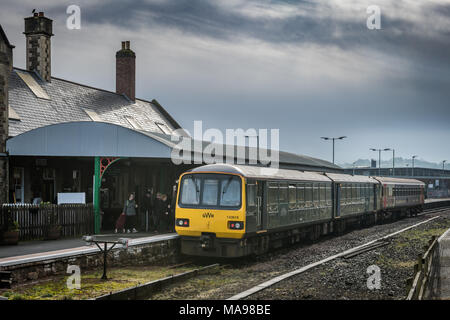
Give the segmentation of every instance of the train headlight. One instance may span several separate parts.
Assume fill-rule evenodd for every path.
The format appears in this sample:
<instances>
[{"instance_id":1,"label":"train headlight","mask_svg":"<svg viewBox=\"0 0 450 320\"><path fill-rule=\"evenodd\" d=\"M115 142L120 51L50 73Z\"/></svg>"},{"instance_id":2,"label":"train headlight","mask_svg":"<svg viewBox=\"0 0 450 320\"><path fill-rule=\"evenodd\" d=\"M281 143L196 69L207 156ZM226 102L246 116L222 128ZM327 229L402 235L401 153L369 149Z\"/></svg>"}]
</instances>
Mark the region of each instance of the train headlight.
<instances>
[{"instance_id":1,"label":"train headlight","mask_svg":"<svg viewBox=\"0 0 450 320\"><path fill-rule=\"evenodd\" d=\"M189 227L189 219L176 219L176 225L179 227Z\"/></svg>"},{"instance_id":2,"label":"train headlight","mask_svg":"<svg viewBox=\"0 0 450 320\"><path fill-rule=\"evenodd\" d=\"M228 224L228 228L234 230L240 230L244 229L244 222L240 221L229 221Z\"/></svg>"}]
</instances>

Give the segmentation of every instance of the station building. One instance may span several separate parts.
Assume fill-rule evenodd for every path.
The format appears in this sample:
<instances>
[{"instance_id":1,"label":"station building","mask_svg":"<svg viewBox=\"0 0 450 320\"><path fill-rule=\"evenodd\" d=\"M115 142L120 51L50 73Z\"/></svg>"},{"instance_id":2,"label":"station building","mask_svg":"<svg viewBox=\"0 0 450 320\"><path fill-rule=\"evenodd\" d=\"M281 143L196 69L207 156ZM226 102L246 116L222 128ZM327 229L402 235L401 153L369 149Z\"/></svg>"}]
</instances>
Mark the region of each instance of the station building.
<instances>
[{"instance_id":1,"label":"station building","mask_svg":"<svg viewBox=\"0 0 450 320\"><path fill-rule=\"evenodd\" d=\"M175 165L171 160L171 154L174 147L173 136L188 136L181 126L157 100L146 101L135 97L135 53L131 49L129 41L124 41L120 50L116 52L116 92L111 92L51 76L51 51L52 21L41 12L25 18L26 56L26 70L13 67L13 48L0 25L0 203L30 203L34 197L39 196L46 202L56 203L58 193L84 193L86 203L93 203L96 216L96 233L103 229L111 229L129 194L134 191L138 204L148 189L172 195L173 185L181 173L195 166L191 164ZM279 164L280 168L314 171L341 172L341 168L329 162L314 158L285 152L279 152ZM244 147L246 161L250 150Z\"/></svg>"}]
</instances>

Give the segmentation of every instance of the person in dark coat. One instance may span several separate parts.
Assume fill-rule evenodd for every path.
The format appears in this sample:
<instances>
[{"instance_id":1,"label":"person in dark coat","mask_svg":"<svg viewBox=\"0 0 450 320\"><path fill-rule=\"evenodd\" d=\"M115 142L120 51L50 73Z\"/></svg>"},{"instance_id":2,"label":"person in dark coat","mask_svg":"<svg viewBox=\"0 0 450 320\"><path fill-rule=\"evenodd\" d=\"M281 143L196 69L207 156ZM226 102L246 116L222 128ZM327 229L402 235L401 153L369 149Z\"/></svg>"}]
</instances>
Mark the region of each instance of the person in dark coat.
<instances>
[{"instance_id":1,"label":"person in dark coat","mask_svg":"<svg viewBox=\"0 0 450 320\"><path fill-rule=\"evenodd\" d=\"M138 206L134 198L134 194L132 192L129 196L129 198L125 203L123 211L126 215L126 220L125 224L126 224L127 233L131 232L135 233L137 232L136 227L136 219L137 213L136 215L136 210Z\"/></svg>"},{"instance_id":2,"label":"person in dark coat","mask_svg":"<svg viewBox=\"0 0 450 320\"><path fill-rule=\"evenodd\" d=\"M167 230L169 219L169 217L170 205L167 199L167 195L165 194L161 194L159 199L157 199L156 206L155 210L158 217L158 226L157 228L159 233L166 232Z\"/></svg>"},{"instance_id":3,"label":"person in dark coat","mask_svg":"<svg viewBox=\"0 0 450 320\"><path fill-rule=\"evenodd\" d=\"M168 231L173 232L174 232L175 216L176 199L177 193L177 185L176 183L173 187L172 194L170 200L170 206L169 204L170 209L169 212Z\"/></svg>"},{"instance_id":4,"label":"person in dark coat","mask_svg":"<svg viewBox=\"0 0 450 320\"><path fill-rule=\"evenodd\" d=\"M155 230L155 228L152 215L153 215L154 204L153 197L153 191L152 189L148 189L145 195L143 203L144 219L144 220L146 231L153 230Z\"/></svg>"}]
</instances>

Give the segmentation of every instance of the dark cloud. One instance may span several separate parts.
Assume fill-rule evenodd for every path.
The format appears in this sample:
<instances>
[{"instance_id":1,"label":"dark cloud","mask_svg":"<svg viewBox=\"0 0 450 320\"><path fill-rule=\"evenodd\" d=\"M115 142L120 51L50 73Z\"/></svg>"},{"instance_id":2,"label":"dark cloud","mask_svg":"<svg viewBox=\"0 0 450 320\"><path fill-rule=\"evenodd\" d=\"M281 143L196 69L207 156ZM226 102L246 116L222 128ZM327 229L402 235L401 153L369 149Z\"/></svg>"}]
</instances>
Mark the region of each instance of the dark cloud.
<instances>
[{"instance_id":1,"label":"dark cloud","mask_svg":"<svg viewBox=\"0 0 450 320\"><path fill-rule=\"evenodd\" d=\"M203 119L206 127L227 128L244 127L281 128L282 149L327 158L330 150L318 138L323 135L349 135L349 141L339 145L339 156L349 162L354 158L371 156L359 153L367 151L369 146L378 147L385 143L399 149L399 154L426 152L433 161L432 154L444 157L446 151L438 146L438 141L450 137L448 123L450 119L450 23L450 5L435 2L408 7L411 2L395 1L387 8L382 7L382 30L371 31L366 28L367 15L364 0L355 0L355 4L347 9L336 5L338 0L303 1L189 0L124 0L120 1L88 1L80 3L82 16L83 32L98 32L98 42L111 44L122 39L104 39L99 30L122 30L136 32L142 35L174 30L190 39L201 39L206 42L234 45L248 39L278 50L287 56L284 66L278 59L275 64L280 70L264 65L265 61L247 65L242 57L231 50L219 61L202 56L210 54L197 48L191 49L194 53L187 59L173 55L173 70L164 75L152 58L161 50L177 50L180 39L167 38L165 46L146 47L155 52L137 52L140 61L138 67L142 77L138 83L144 98L160 100L181 124L191 130L192 120ZM64 30L67 3L56 2L37 9L43 10ZM311 56L299 61L286 52L292 47L299 48L298 53L316 46L319 64L308 65ZM105 81L113 82L112 78L99 83L91 83L92 76L88 74L60 73L69 70L61 63L56 71L69 80L79 75L78 81L105 88ZM24 16L30 14L32 7L17 0L3 5L0 17L4 20L5 7L14 8ZM79 62L89 64L92 53L76 52ZM22 39L23 19L11 30ZM314 72L285 74L290 69L312 68ZM179 71L181 63L192 63L185 76ZM63 37L57 34L53 46L62 45ZM258 76L270 79L252 86ZM197 56L206 60L207 66L198 62ZM358 76L359 67L369 75ZM229 73L223 72L225 62L230 69ZM336 49L339 54L322 55ZM80 45L86 36L79 32ZM150 62L151 66L144 65L144 61ZM248 77L255 72L255 79Z\"/></svg>"}]
</instances>

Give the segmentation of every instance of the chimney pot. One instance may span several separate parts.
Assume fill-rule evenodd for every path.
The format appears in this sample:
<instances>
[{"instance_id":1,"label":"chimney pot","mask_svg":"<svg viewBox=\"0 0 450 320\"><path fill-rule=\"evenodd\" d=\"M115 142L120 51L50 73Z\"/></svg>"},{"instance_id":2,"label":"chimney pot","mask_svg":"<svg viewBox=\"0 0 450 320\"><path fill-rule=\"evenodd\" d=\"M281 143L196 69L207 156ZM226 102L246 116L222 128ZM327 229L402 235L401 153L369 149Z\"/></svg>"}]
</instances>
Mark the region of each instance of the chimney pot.
<instances>
[{"instance_id":1,"label":"chimney pot","mask_svg":"<svg viewBox=\"0 0 450 320\"><path fill-rule=\"evenodd\" d=\"M34 14L34 17L38 17L38 13L36 11Z\"/></svg>"},{"instance_id":2,"label":"chimney pot","mask_svg":"<svg viewBox=\"0 0 450 320\"><path fill-rule=\"evenodd\" d=\"M39 12L39 17L43 17L44 16L44 12Z\"/></svg>"},{"instance_id":3,"label":"chimney pot","mask_svg":"<svg viewBox=\"0 0 450 320\"><path fill-rule=\"evenodd\" d=\"M126 44L126 42L124 41L122 41L122 50L125 50Z\"/></svg>"}]
</instances>

